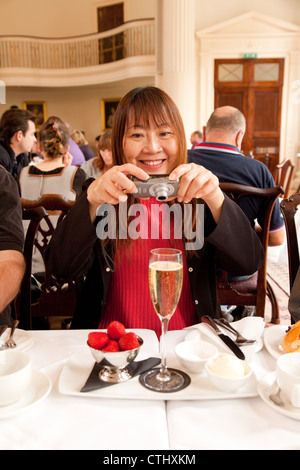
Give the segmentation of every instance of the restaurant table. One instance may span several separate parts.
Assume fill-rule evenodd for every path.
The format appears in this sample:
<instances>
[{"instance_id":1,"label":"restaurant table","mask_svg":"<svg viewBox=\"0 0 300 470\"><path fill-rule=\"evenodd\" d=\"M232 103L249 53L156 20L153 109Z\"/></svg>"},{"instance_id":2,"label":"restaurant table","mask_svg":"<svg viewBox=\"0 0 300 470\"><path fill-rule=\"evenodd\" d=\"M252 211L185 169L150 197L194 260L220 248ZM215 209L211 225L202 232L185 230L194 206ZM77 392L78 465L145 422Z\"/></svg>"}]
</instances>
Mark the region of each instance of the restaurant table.
<instances>
[{"instance_id":1,"label":"restaurant table","mask_svg":"<svg viewBox=\"0 0 300 470\"><path fill-rule=\"evenodd\" d=\"M89 330L49 330L25 332L33 338L33 342L26 352L32 359L33 370L39 371L49 377L52 384L51 391L42 401L13 415L0 420L0 449L53 450L121 450L162 450L175 451L209 449L300 449L300 421L283 415L270 407L258 396L247 398L203 399L189 399L188 388L178 393L184 398L176 399L170 394L160 394L143 389L136 377L129 382L142 395L133 399L116 398L118 384L106 388L113 398L98 397L81 394L69 395L61 392L59 388L62 374L68 364L90 354L86 342ZM251 365L258 380L275 369L276 361L264 347L254 355ZM158 355L158 342L154 333L149 330L135 330L144 340L143 350L140 354L141 359ZM187 331L172 332L167 338L168 358L170 366L180 368L174 353L174 345L184 339ZM90 374L87 369L86 378Z\"/></svg>"},{"instance_id":2,"label":"restaurant table","mask_svg":"<svg viewBox=\"0 0 300 470\"><path fill-rule=\"evenodd\" d=\"M69 450L130 449L165 449L169 447L167 426L164 400L156 401L103 399L68 396L60 393L58 389L59 378L62 370L69 358L77 354L90 353L86 344L88 334L88 330L49 330L45 331L29 331L35 341L26 353L31 356L33 369L41 371L49 377L52 383L52 389L48 396L42 401L16 415L0 421L0 449ZM146 356L148 348L146 340L144 346Z\"/></svg>"}]
</instances>

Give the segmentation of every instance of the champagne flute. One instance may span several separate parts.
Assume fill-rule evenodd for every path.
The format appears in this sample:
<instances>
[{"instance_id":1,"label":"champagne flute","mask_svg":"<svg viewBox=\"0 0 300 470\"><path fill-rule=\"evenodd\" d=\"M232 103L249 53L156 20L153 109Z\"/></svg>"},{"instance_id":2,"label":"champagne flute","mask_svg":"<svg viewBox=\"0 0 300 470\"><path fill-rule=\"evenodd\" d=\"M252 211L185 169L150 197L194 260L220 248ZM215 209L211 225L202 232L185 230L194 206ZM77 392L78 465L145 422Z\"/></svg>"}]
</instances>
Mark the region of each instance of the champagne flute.
<instances>
[{"instance_id":1,"label":"champagne flute","mask_svg":"<svg viewBox=\"0 0 300 470\"><path fill-rule=\"evenodd\" d=\"M161 321L162 326L161 347L161 368L148 371L143 375L142 384L151 390L162 391L175 391L183 387L185 380L185 374L173 369L168 369L166 363L165 336L168 330L168 324L177 306L181 293L183 277L183 270L182 253L180 250L169 248L159 248L151 251L149 263L149 281L150 293L154 308Z\"/></svg>"}]
</instances>

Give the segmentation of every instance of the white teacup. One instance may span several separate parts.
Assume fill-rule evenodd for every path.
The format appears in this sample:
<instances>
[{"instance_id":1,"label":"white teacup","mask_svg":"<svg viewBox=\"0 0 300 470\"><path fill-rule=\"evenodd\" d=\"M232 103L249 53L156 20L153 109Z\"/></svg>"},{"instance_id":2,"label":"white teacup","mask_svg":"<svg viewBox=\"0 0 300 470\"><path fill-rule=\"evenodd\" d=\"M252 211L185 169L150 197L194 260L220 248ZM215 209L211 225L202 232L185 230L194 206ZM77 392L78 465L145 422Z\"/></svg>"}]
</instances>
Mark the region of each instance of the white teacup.
<instances>
[{"instance_id":1,"label":"white teacup","mask_svg":"<svg viewBox=\"0 0 300 470\"><path fill-rule=\"evenodd\" d=\"M277 379L278 385L288 398L294 407L300 408L300 352L296 352L294 353L288 353L280 357L277 361L276 369Z\"/></svg>"},{"instance_id":2,"label":"white teacup","mask_svg":"<svg viewBox=\"0 0 300 470\"><path fill-rule=\"evenodd\" d=\"M0 406L5 406L10 404L19 400L29 385L32 371L31 366L31 358L23 352L14 350L0 351Z\"/></svg>"}]
</instances>

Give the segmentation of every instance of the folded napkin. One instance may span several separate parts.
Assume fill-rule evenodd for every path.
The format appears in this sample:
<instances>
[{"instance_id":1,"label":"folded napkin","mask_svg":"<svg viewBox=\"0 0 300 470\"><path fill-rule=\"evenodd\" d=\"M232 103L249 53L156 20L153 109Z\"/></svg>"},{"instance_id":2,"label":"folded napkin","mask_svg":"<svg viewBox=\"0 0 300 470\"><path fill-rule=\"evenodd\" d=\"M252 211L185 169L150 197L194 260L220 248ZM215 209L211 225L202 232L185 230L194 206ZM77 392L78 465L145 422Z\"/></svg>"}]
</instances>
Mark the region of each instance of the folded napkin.
<instances>
[{"instance_id":1,"label":"folded napkin","mask_svg":"<svg viewBox=\"0 0 300 470\"><path fill-rule=\"evenodd\" d=\"M255 353L262 349L263 344L263 340L262 336L264 331L265 324L263 318L259 317L246 317L238 321L232 322L232 326L248 339L255 339L256 343L246 346L240 345L240 347L244 353L247 361L252 362ZM217 346L220 351L224 352L228 352L228 350L215 332L211 328L211 327L204 323L199 323L186 328L186 330L193 330L186 336L185 340L190 340L198 338L211 342ZM230 332L222 326L218 327L228 336L235 340L235 334Z\"/></svg>"},{"instance_id":2,"label":"folded napkin","mask_svg":"<svg viewBox=\"0 0 300 470\"><path fill-rule=\"evenodd\" d=\"M104 359L99 363L95 363L95 364L85 384L80 391L83 392L87 392L98 389L106 387L111 385L115 385L114 383L106 382L99 379L99 373L104 365L111 365ZM144 372L151 369L161 363L161 359L159 358L152 357L147 359L139 361L134 361L127 366L127 370L132 374L132 378Z\"/></svg>"}]
</instances>

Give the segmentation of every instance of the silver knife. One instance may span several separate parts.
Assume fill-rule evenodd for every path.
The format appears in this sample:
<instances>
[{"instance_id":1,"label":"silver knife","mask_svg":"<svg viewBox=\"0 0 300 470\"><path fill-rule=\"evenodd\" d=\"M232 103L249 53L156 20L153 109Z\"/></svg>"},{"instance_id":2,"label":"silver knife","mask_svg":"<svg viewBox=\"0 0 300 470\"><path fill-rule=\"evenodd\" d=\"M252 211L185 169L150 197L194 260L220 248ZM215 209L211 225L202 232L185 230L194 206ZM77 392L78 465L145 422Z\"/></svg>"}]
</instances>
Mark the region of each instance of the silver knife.
<instances>
[{"instance_id":1,"label":"silver knife","mask_svg":"<svg viewBox=\"0 0 300 470\"><path fill-rule=\"evenodd\" d=\"M202 322L207 324L214 329L214 330L219 337L231 350L239 359L244 360L245 360L245 356L243 352L241 350L234 342L230 337L222 333L222 332L211 317L207 315L205 315L200 318Z\"/></svg>"}]
</instances>

